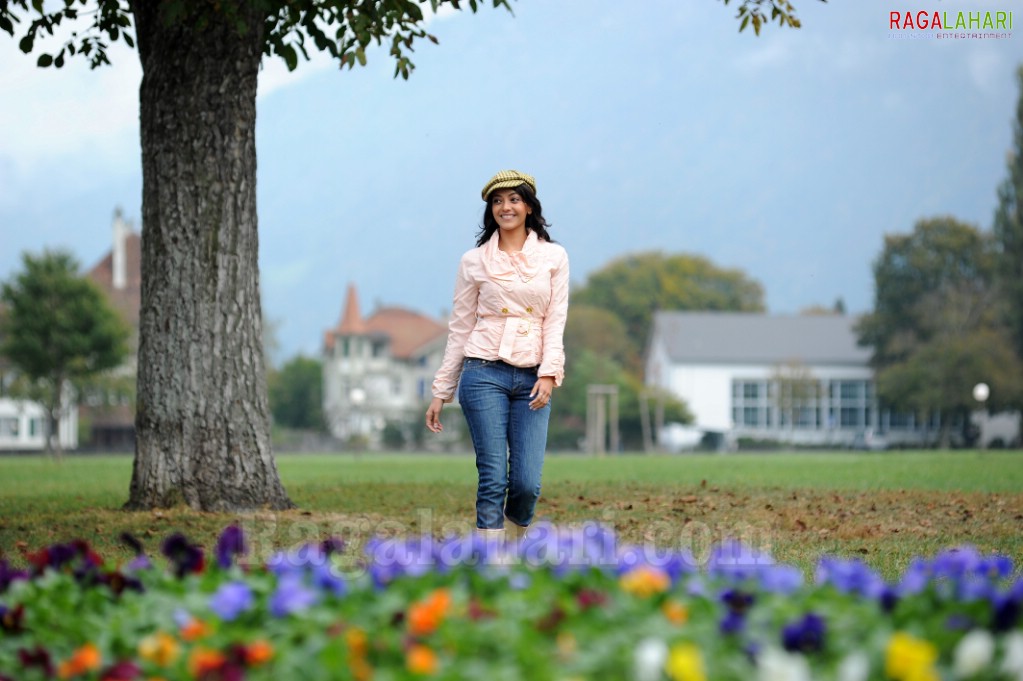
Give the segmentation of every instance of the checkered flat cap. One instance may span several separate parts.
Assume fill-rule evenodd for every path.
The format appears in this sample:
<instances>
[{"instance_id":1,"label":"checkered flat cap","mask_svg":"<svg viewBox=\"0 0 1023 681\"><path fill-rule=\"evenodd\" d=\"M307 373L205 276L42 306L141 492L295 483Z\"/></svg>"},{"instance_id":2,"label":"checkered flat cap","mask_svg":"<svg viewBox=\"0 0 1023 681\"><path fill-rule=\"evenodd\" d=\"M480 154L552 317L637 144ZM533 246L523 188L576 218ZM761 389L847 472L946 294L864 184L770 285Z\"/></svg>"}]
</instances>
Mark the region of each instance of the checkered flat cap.
<instances>
[{"instance_id":1,"label":"checkered flat cap","mask_svg":"<svg viewBox=\"0 0 1023 681\"><path fill-rule=\"evenodd\" d=\"M490 179L484 186L482 190L482 197L485 202L492 191L497 189L508 188L514 188L527 183L535 194L536 192L536 184L533 176L514 170L505 170L499 172Z\"/></svg>"}]
</instances>

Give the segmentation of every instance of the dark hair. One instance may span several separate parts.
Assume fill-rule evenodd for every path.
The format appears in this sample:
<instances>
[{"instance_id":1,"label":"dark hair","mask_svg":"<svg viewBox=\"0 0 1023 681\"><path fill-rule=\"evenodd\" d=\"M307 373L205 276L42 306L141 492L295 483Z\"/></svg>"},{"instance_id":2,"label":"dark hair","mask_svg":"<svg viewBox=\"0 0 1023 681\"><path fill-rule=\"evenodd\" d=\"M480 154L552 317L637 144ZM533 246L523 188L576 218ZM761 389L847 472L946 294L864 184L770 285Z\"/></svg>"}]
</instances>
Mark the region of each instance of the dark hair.
<instances>
[{"instance_id":1,"label":"dark hair","mask_svg":"<svg viewBox=\"0 0 1023 681\"><path fill-rule=\"evenodd\" d=\"M530 208L532 212L526 216L525 226L527 230L535 232L539 238L551 243L555 243L546 230L550 225L543 216L541 203L528 183L523 183L511 190L519 194ZM477 236L476 247L481 246L487 242L498 228L497 224L494 218L490 203L493 192L488 195L483 217L483 223Z\"/></svg>"}]
</instances>

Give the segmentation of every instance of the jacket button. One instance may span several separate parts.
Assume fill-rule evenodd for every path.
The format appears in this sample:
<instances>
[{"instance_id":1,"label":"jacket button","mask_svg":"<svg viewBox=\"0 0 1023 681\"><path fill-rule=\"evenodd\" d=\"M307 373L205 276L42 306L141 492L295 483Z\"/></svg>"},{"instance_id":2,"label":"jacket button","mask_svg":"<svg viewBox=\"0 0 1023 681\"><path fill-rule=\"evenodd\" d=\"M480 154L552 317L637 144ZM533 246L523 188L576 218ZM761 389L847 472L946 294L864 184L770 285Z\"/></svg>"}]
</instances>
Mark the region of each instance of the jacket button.
<instances>
[{"instance_id":1,"label":"jacket button","mask_svg":"<svg viewBox=\"0 0 1023 681\"><path fill-rule=\"evenodd\" d=\"M527 307L526 310L527 313L531 313L533 312L533 308L531 307Z\"/></svg>"},{"instance_id":2,"label":"jacket button","mask_svg":"<svg viewBox=\"0 0 1023 681\"><path fill-rule=\"evenodd\" d=\"M509 308L502 308L501 312L504 314L507 314L509 310L507 309Z\"/></svg>"}]
</instances>

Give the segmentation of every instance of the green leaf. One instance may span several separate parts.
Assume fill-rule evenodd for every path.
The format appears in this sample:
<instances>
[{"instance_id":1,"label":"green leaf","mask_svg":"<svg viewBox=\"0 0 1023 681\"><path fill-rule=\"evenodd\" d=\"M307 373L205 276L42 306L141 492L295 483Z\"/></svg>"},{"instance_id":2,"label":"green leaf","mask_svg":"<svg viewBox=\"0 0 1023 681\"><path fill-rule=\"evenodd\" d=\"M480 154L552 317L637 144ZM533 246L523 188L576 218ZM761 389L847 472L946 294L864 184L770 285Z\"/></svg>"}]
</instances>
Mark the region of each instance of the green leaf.
<instances>
[{"instance_id":1,"label":"green leaf","mask_svg":"<svg viewBox=\"0 0 1023 681\"><path fill-rule=\"evenodd\" d=\"M289 71L294 71L298 65L298 57L296 51L293 46L289 44L286 44L281 47L280 52L285 61Z\"/></svg>"},{"instance_id":2,"label":"green leaf","mask_svg":"<svg viewBox=\"0 0 1023 681\"><path fill-rule=\"evenodd\" d=\"M41 54L37 61L37 66L42 67L50 67L53 63L53 57L48 54Z\"/></svg>"},{"instance_id":3,"label":"green leaf","mask_svg":"<svg viewBox=\"0 0 1023 681\"><path fill-rule=\"evenodd\" d=\"M739 32L742 32L746 27L749 21L749 17L748 15L743 18L739 28Z\"/></svg>"},{"instance_id":4,"label":"green leaf","mask_svg":"<svg viewBox=\"0 0 1023 681\"><path fill-rule=\"evenodd\" d=\"M29 53L33 50L34 39L32 35L27 35L23 37L19 43L19 47L23 53Z\"/></svg>"},{"instance_id":5,"label":"green leaf","mask_svg":"<svg viewBox=\"0 0 1023 681\"><path fill-rule=\"evenodd\" d=\"M361 66L365 66L367 62L365 51L361 46L355 50L355 55Z\"/></svg>"}]
</instances>

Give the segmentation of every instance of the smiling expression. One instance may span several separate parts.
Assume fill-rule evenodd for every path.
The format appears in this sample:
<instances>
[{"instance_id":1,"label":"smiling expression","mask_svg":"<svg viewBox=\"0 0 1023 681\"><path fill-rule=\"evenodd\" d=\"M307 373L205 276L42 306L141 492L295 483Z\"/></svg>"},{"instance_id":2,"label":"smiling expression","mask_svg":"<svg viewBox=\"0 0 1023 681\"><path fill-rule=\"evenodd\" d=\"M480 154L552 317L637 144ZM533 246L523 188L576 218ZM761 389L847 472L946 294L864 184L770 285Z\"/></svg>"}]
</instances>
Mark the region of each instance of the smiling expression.
<instances>
[{"instance_id":1,"label":"smiling expression","mask_svg":"<svg viewBox=\"0 0 1023 681\"><path fill-rule=\"evenodd\" d=\"M525 228L526 217L532 213L532 209L520 195L513 189L499 189L492 193L490 200L490 208L496 223L502 231L513 231Z\"/></svg>"}]
</instances>

